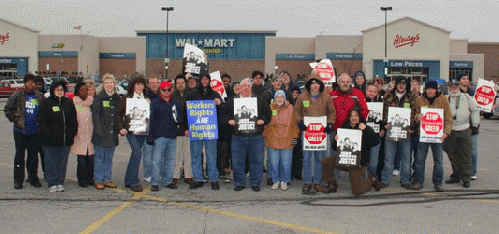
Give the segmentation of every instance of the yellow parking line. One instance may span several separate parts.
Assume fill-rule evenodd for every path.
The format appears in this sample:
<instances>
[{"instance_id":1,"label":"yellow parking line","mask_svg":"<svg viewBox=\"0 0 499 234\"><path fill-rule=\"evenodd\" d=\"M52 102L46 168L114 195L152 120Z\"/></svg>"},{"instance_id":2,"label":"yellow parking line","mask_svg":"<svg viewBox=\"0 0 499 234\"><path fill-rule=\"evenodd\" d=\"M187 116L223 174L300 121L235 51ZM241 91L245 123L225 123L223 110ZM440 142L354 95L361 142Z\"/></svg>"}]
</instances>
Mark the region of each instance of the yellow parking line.
<instances>
[{"instance_id":1,"label":"yellow parking line","mask_svg":"<svg viewBox=\"0 0 499 234\"><path fill-rule=\"evenodd\" d=\"M132 201L127 201L129 202L126 202L114 209L110 212L105 215L100 219L90 225L84 230L81 232L79 233L83 234L87 234L91 233L97 229L99 227L106 222L110 220L114 217L120 212L131 205L132 203Z\"/></svg>"},{"instance_id":2,"label":"yellow parking line","mask_svg":"<svg viewBox=\"0 0 499 234\"><path fill-rule=\"evenodd\" d=\"M250 216L237 214L230 212L220 210L207 207L192 205L187 204L179 202L174 202L170 201L157 197L149 195L145 195L144 198L161 202L176 206L189 208L213 213L217 213L226 216L241 219L255 221L284 227L299 230L315 233L323 233L334 234L334 232L303 226L272 220L263 219Z\"/></svg>"}]
</instances>

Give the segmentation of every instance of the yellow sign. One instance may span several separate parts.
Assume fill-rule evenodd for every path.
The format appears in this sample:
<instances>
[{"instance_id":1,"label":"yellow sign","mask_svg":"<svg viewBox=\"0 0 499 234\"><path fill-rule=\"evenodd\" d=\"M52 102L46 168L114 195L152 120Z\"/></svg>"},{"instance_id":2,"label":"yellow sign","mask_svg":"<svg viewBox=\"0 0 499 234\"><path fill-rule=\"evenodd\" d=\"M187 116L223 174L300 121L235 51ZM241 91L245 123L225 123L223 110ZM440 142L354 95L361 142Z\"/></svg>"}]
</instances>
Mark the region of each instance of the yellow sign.
<instances>
[{"instance_id":1,"label":"yellow sign","mask_svg":"<svg viewBox=\"0 0 499 234\"><path fill-rule=\"evenodd\" d=\"M210 53L213 54L217 54L221 53L221 49L203 49L203 52L206 54Z\"/></svg>"}]
</instances>

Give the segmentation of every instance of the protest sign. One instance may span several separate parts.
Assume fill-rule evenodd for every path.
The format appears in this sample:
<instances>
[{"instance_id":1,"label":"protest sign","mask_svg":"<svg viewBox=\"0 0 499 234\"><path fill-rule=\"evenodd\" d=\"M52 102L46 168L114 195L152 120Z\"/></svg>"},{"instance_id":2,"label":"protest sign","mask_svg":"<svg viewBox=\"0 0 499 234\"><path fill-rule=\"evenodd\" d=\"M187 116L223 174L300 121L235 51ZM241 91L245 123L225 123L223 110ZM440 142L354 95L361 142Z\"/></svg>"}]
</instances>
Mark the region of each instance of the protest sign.
<instances>
[{"instance_id":1,"label":"protest sign","mask_svg":"<svg viewBox=\"0 0 499 234\"><path fill-rule=\"evenodd\" d=\"M420 142L433 143L442 143L441 136L442 138L443 132L444 122L443 117L444 119L444 113L443 109L427 108L421 108L421 113L422 115L420 127Z\"/></svg>"},{"instance_id":2,"label":"protest sign","mask_svg":"<svg viewBox=\"0 0 499 234\"><path fill-rule=\"evenodd\" d=\"M338 139L337 143L338 155L338 164L345 166L355 166L360 165L361 154L362 134L361 130L354 129L350 129L338 128L337 131Z\"/></svg>"},{"instance_id":3,"label":"protest sign","mask_svg":"<svg viewBox=\"0 0 499 234\"><path fill-rule=\"evenodd\" d=\"M217 114L216 105L213 100L201 100L197 101L186 101L187 119L189 128L189 132L190 140L207 140L218 139L218 129Z\"/></svg>"},{"instance_id":4,"label":"protest sign","mask_svg":"<svg viewBox=\"0 0 499 234\"><path fill-rule=\"evenodd\" d=\"M212 89L213 90L219 93L223 101L227 95L225 87L222 82L220 73L219 71L215 71L217 72L210 73L210 79L211 77L210 85Z\"/></svg>"},{"instance_id":5,"label":"protest sign","mask_svg":"<svg viewBox=\"0 0 499 234\"><path fill-rule=\"evenodd\" d=\"M313 69L315 73L319 75L326 86L327 85L332 85L335 81L336 83L336 76L332 63L330 59L323 59L318 63L314 62L309 64Z\"/></svg>"},{"instance_id":6,"label":"protest sign","mask_svg":"<svg viewBox=\"0 0 499 234\"><path fill-rule=\"evenodd\" d=\"M383 113L383 103L381 102L369 102L368 101L367 106L370 112L369 113L366 125L371 127L375 132L375 133L379 133L380 131L381 124Z\"/></svg>"},{"instance_id":7,"label":"protest sign","mask_svg":"<svg viewBox=\"0 0 499 234\"><path fill-rule=\"evenodd\" d=\"M145 99L141 99L127 98L126 101L125 121L129 122L129 133L136 135L148 135L149 133L150 104Z\"/></svg>"},{"instance_id":8,"label":"protest sign","mask_svg":"<svg viewBox=\"0 0 499 234\"><path fill-rule=\"evenodd\" d=\"M487 81L483 79L479 79L476 91L474 97L478 106L478 108L482 111L491 113L493 105L495 97L495 91L494 89L495 85L493 81Z\"/></svg>"},{"instance_id":9,"label":"protest sign","mask_svg":"<svg viewBox=\"0 0 499 234\"><path fill-rule=\"evenodd\" d=\"M183 63L182 67L182 71L185 73L189 73L193 75L193 77L199 77L200 74L208 74L209 69L208 68L208 63L206 54L200 49L197 47L186 43L184 46Z\"/></svg>"},{"instance_id":10,"label":"protest sign","mask_svg":"<svg viewBox=\"0 0 499 234\"><path fill-rule=\"evenodd\" d=\"M257 97L251 97L249 98L234 98L234 119L236 123L236 129L240 132L246 134L252 134L257 132L256 126L256 122L258 119L258 112Z\"/></svg>"},{"instance_id":11,"label":"protest sign","mask_svg":"<svg viewBox=\"0 0 499 234\"><path fill-rule=\"evenodd\" d=\"M391 126L388 130L388 138L393 141L409 141L408 131L410 126L411 110L410 108L388 107L388 124Z\"/></svg>"},{"instance_id":12,"label":"protest sign","mask_svg":"<svg viewBox=\"0 0 499 234\"><path fill-rule=\"evenodd\" d=\"M307 130L303 133L304 135L303 150L314 151L323 151L327 150L327 134L323 131L326 127L327 121L327 117L325 116L316 117L312 117L304 116L304 123L306 127L307 125Z\"/></svg>"}]
</instances>

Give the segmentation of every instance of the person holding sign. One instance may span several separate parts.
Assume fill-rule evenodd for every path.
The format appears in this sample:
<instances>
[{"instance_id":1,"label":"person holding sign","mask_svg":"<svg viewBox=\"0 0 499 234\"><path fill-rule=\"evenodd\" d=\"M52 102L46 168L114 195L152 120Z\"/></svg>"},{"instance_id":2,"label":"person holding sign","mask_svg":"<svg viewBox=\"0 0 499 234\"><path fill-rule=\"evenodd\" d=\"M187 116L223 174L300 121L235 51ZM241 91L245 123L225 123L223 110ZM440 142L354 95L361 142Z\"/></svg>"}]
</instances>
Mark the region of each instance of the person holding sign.
<instances>
[{"instance_id":1,"label":"person holding sign","mask_svg":"<svg viewBox=\"0 0 499 234\"><path fill-rule=\"evenodd\" d=\"M379 144L379 137L371 127L367 126L365 120L361 115L359 110L354 108L350 112L348 118L341 127L345 129L357 129L362 131L362 137L360 158L360 162L356 165L350 166L340 165L337 157L329 157L324 159L322 163L324 187L323 193L337 192L337 186L334 169L345 169L349 171L352 194L359 196L368 191L373 187L378 191L380 190L380 183L376 176L370 176L366 178L367 167L371 153L371 148ZM339 139L339 135L335 135L332 145L335 149ZM359 151L354 146L351 151Z\"/></svg>"},{"instance_id":2,"label":"person holding sign","mask_svg":"<svg viewBox=\"0 0 499 234\"><path fill-rule=\"evenodd\" d=\"M144 77L140 76L136 76L131 79L127 95L121 99L121 103L118 114L118 127L122 136L126 136L131 148L131 153L125 175L125 187L130 189L135 192L142 192L143 189L138 178L138 174L140 163L142 156L142 149L147 136L149 126L149 115L145 116L141 115L142 110L147 109L148 111L150 100L145 98L144 91L146 85L146 81ZM145 125L143 129L136 129L133 122L138 122ZM133 106L133 112L126 114L126 110L131 108L134 102L142 106Z\"/></svg>"},{"instance_id":3,"label":"person holding sign","mask_svg":"<svg viewBox=\"0 0 499 234\"><path fill-rule=\"evenodd\" d=\"M76 109L73 103L69 98L65 97L65 93L67 89L65 80L60 80L51 84L50 97L45 99L40 103L40 107L37 115L40 132L39 133L40 140L44 151L46 164L45 177L49 187L49 192L63 192L65 189L63 185L66 176L67 162L70 149L74 142L74 138L78 130L78 126Z\"/></svg>"},{"instance_id":4,"label":"person holding sign","mask_svg":"<svg viewBox=\"0 0 499 234\"><path fill-rule=\"evenodd\" d=\"M442 184L443 176L443 148L442 143L451 133L453 125L452 113L451 112L448 100L442 93L438 91L438 83L434 80L426 82L425 86L424 93L416 98L416 117L415 122L421 124L420 139L415 160L415 169L414 180L411 188L415 190L420 190L423 186L425 174L425 162L430 145L431 147L434 164L433 173L433 181L435 190L438 192L444 191ZM443 110L443 116L441 116L441 112L435 112L429 111L422 115L422 108L424 109L431 108ZM423 138L422 135L428 135L428 138ZM436 135L442 133L441 138ZM430 136L435 135L435 137Z\"/></svg>"},{"instance_id":5,"label":"person holding sign","mask_svg":"<svg viewBox=\"0 0 499 234\"><path fill-rule=\"evenodd\" d=\"M293 106L286 100L286 96L284 90L280 90L275 93L274 98L275 102L271 104L272 118L264 134L266 138L265 144L268 148L268 155L270 162L270 168L273 182L272 189L275 190L279 188L279 185L282 190L288 190L287 183L291 181L291 170L293 151L293 146L297 143L297 139L299 136L299 130L294 120L293 113Z\"/></svg>"},{"instance_id":6,"label":"person holding sign","mask_svg":"<svg viewBox=\"0 0 499 234\"><path fill-rule=\"evenodd\" d=\"M94 167L94 176L96 189L101 190L106 187L111 188L116 188L117 184L111 181L112 179L112 163L115 147L119 145L118 136L119 131L118 126L118 113L119 97L116 91L116 82L113 75L105 74L102 79L103 83L103 88L95 97L92 106L92 118L94 126L92 138L92 142L94 145L95 152Z\"/></svg>"},{"instance_id":7,"label":"person holding sign","mask_svg":"<svg viewBox=\"0 0 499 234\"><path fill-rule=\"evenodd\" d=\"M192 169L193 173L193 180L189 188L192 189L196 189L203 186L203 180L202 157L203 153L202 150L204 145L206 156L206 161L208 178L210 182L212 190L220 190L219 182L219 175L217 167L217 143L218 133L216 138L205 136L191 136L190 147ZM200 83L199 87L189 93L186 100L188 101L199 100L213 100L217 110L217 113L220 112L220 105L223 103L219 93L212 90L210 83L211 82L209 74L201 74L199 79ZM193 133L191 127L197 124L189 122L189 131L185 131L185 135L188 136ZM187 104L186 112L190 112L192 117L192 111L204 112L204 110L194 110L189 108L190 104ZM203 118L198 118L195 123L204 122ZM187 113L184 116L184 122L187 123ZM214 127L218 128L218 124L216 122ZM214 115L217 116L215 112L210 115ZM202 139L207 138L209 139Z\"/></svg>"},{"instance_id":8,"label":"person holding sign","mask_svg":"<svg viewBox=\"0 0 499 234\"><path fill-rule=\"evenodd\" d=\"M296 122L301 131L307 131L307 127L304 122L304 117L315 117L326 116L327 125L323 127L325 133L331 133L334 124L336 120L336 112L333 102L328 93L325 92L325 85L321 80L320 76L314 73L310 75L308 80L305 85L305 91L299 95L295 103L293 114ZM322 177L322 160L326 151L316 150L307 150L303 149L303 176L305 184L303 186L302 193L307 194L312 194L323 191L321 183ZM313 178L312 175L312 159L314 159L315 167L314 166ZM303 136L303 141L305 145L305 137Z\"/></svg>"},{"instance_id":9,"label":"person holding sign","mask_svg":"<svg viewBox=\"0 0 499 234\"><path fill-rule=\"evenodd\" d=\"M86 187L95 185L94 178L94 147L91 141L93 129L91 106L93 102L93 96L88 96L88 86L82 82L78 82L75 87L75 95L73 100L77 113L78 129L77 134L74 139L74 143L70 151L77 156L77 171L78 185L81 187Z\"/></svg>"},{"instance_id":10,"label":"person holding sign","mask_svg":"<svg viewBox=\"0 0 499 234\"><path fill-rule=\"evenodd\" d=\"M453 173L450 175L450 179L445 182L450 184L463 182L463 187L468 188L470 184L472 169L471 157L472 153L472 132L478 131L480 116L478 108L474 100L466 93L459 92L459 88L457 83L450 83L449 88L449 103L454 122L451 133L444 143L444 149L447 153L452 166Z\"/></svg>"},{"instance_id":11,"label":"person holding sign","mask_svg":"<svg viewBox=\"0 0 499 234\"><path fill-rule=\"evenodd\" d=\"M376 84L372 82L367 85L366 90L366 103L368 106L374 103L379 103L381 112L380 114L373 110L370 110L370 113L368 117L368 122L365 124L372 126L373 130L381 136L385 135L385 129L381 127L384 125L382 118L383 114L382 112L383 98L379 93ZM380 138L380 144L376 145L377 146L372 147L371 151L370 160L368 166L368 174L372 177L377 176L377 170L380 154L381 153L384 159L384 153L385 152L380 152L381 145L384 144L384 137Z\"/></svg>"},{"instance_id":12,"label":"person holding sign","mask_svg":"<svg viewBox=\"0 0 499 234\"><path fill-rule=\"evenodd\" d=\"M401 166L400 181L402 187L409 189L410 187L410 157L411 149L410 134L414 132L417 128L417 126L414 122L416 111L415 101L416 97L412 95L409 89L408 83L405 77L400 76L395 79L395 86L391 91L387 92L384 98L383 111L383 119L389 123L384 126L385 130L388 131L393 127L408 129L404 139L396 138L397 140L390 139L389 135L385 140L385 157L384 166L381 177L382 187L387 187L389 186L394 166L394 159L396 154L399 153ZM395 119L392 121L388 119L388 111L389 107L407 108L410 112L410 121Z\"/></svg>"},{"instance_id":13,"label":"person holding sign","mask_svg":"<svg viewBox=\"0 0 499 234\"><path fill-rule=\"evenodd\" d=\"M240 94L233 97L229 97L223 107L221 121L225 122L234 127L234 129L231 141L233 170L235 191L240 191L244 189L246 185L246 172L245 174L246 155L249 154L249 163L250 185L253 191L257 192L261 190L260 185L262 180L264 152L264 142L262 136L264 125L269 123L271 119L271 112L269 107L265 102L263 98L252 93L252 81L248 78L244 78L240 84ZM235 107L236 99L239 104L246 104L249 106L256 106L256 113L254 113L251 122L247 117L243 123L240 118L236 123L236 114L243 114L242 105L240 109ZM251 130L246 130L247 125L254 125ZM240 128L240 125L245 125L244 128ZM245 115L251 116L251 112Z\"/></svg>"}]
</instances>

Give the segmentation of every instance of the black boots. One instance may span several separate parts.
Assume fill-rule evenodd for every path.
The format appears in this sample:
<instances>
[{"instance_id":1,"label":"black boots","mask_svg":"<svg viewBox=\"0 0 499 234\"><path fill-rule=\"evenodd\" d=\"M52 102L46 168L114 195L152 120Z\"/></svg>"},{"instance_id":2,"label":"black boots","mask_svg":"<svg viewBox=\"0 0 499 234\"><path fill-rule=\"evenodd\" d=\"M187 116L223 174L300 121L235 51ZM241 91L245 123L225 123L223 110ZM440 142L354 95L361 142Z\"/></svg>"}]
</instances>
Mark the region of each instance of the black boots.
<instances>
[{"instance_id":1,"label":"black boots","mask_svg":"<svg viewBox=\"0 0 499 234\"><path fill-rule=\"evenodd\" d=\"M84 156L78 155L77 158L77 171L78 185L81 187L86 187L95 185L93 173L94 166L94 162L93 155L88 156Z\"/></svg>"}]
</instances>

